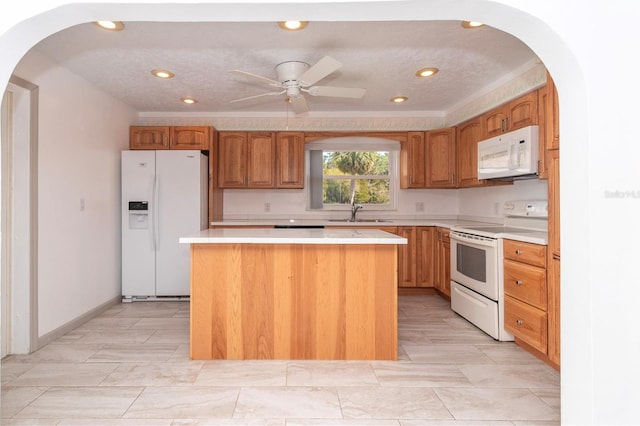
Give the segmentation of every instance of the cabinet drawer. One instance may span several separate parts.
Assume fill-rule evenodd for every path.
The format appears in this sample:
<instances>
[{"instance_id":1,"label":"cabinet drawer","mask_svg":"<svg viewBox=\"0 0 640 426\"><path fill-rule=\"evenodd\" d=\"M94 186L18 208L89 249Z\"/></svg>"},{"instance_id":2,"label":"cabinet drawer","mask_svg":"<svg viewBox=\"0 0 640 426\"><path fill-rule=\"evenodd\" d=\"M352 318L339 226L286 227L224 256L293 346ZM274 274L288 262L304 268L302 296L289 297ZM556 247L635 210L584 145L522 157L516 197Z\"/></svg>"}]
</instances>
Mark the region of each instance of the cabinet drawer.
<instances>
[{"instance_id":1,"label":"cabinet drawer","mask_svg":"<svg viewBox=\"0 0 640 426\"><path fill-rule=\"evenodd\" d=\"M523 263L513 261L506 259L504 262L504 293L545 311L547 308L547 299L546 270L542 268Z\"/></svg>"},{"instance_id":2,"label":"cabinet drawer","mask_svg":"<svg viewBox=\"0 0 640 426\"><path fill-rule=\"evenodd\" d=\"M513 260L541 267L546 267L546 246L542 245L504 239L504 258Z\"/></svg>"},{"instance_id":3,"label":"cabinet drawer","mask_svg":"<svg viewBox=\"0 0 640 426\"><path fill-rule=\"evenodd\" d=\"M509 296L505 296L505 329L523 341L545 354L547 353L547 313L527 304L519 301Z\"/></svg>"}]
</instances>

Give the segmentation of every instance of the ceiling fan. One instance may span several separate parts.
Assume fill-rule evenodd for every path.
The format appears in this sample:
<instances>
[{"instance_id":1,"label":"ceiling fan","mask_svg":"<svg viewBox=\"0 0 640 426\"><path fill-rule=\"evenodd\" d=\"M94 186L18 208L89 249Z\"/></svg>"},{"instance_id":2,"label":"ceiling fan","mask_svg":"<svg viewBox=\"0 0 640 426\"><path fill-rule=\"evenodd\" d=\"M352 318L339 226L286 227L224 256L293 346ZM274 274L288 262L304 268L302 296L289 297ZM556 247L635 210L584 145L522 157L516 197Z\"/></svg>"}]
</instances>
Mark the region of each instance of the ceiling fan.
<instances>
[{"instance_id":1,"label":"ceiling fan","mask_svg":"<svg viewBox=\"0 0 640 426\"><path fill-rule=\"evenodd\" d=\"M314 86L314 84L336 71L342 66L340 62L326 55L313 66L301 61L288 61L278 64L275 68L277 80L272 79L240 70L232 70L228 72L258 80L280 90L260 94L233 100L231 102L239 102L266 96L272 96L285 95L293 111L297 114L307 112L309 108L306 100L302 93L306 93L312 96L318 96L352 98L362 98L367 89L326 86Z\"/></svg>"}]
</instances>

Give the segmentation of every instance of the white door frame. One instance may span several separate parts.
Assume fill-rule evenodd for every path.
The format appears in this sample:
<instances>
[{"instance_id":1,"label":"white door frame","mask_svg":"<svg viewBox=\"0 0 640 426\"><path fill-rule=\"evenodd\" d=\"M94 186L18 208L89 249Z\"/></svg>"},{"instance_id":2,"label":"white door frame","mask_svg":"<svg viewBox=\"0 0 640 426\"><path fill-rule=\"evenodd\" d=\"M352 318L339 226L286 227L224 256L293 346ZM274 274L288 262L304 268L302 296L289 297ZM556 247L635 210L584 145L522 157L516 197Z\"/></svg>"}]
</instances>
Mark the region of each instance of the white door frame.
<instances>
[{"instance_id":1,"label":"white door frame","mask_svg":"<svg viewBox=\"0 0 640 426\"><path fill-rule=\"evenodd\" d=\"M9 354L29 353L38 349L37 256L37 194L38 86L12 75L2 105L2 114L3 126L1 157L2 161L1 188L1 269L2 329L2 356Z\"/></svg>"}]
</instances>

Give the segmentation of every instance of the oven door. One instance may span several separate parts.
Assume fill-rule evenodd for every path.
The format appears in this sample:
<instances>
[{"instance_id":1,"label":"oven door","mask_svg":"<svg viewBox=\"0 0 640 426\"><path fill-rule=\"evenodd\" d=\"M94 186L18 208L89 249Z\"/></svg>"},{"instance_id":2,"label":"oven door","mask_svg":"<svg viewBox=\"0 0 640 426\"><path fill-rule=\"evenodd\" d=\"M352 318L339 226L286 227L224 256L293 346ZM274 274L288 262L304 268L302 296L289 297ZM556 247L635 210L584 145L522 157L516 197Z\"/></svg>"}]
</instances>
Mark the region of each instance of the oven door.
<instances>
[{"instance_id":1,"label":"oven door","mask_svg":"<svg viewBox=\"0 0 640 426\"><path fill-rule=\"evenodd\" d=\"M451 279L456 282L490 299L497 301L499 293L498 274L498 239L490 238L455 231L451 231L450 235L451 243Z\"/></svg>"}]
</instances>

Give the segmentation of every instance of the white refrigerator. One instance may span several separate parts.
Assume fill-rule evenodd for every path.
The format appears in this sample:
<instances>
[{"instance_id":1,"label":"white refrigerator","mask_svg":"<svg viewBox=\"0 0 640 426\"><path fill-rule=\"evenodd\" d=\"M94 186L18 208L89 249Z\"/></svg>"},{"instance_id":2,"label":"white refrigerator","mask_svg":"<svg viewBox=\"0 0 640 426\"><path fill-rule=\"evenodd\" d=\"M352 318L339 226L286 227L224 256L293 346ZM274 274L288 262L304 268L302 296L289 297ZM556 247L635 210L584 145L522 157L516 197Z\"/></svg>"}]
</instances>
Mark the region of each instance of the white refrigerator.
<instances>
[{"instance_id":1,"label":"white refrigerator","mask_svg":"<svg viewBox=\"0 0 640 426\"><path fill-rule=\"evenodd\" d=\"M194 234L208 227L208 160L200 151L176 150L159 151L123 151L121 164L122 224L122 291L123 301L145 300L157 298L180 298L190 296L190 260L189 245L179 243L179 238Z\"/></svg>"}]
</instances>

